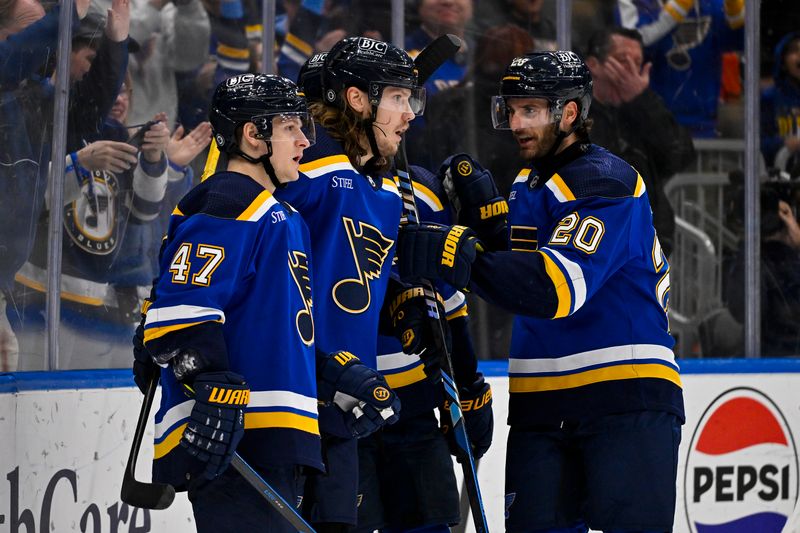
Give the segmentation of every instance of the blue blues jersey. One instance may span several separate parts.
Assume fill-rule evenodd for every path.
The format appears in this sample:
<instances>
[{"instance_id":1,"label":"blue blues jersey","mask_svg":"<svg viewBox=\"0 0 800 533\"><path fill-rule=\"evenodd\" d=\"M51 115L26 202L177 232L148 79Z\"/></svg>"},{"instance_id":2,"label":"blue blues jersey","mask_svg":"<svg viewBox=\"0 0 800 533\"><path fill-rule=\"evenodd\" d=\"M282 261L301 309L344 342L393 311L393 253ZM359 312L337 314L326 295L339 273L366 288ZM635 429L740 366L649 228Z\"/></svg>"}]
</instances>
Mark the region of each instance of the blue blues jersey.
<instances>
[{"instance_id":1,"label":"blue blues jersey","mask_svg":"<svg viewBox=\"0 0 800 533\"><path fill-rule=\"evenodd\" d=\"M312 251L317 268L313 280L317 342L320 349L328 353L338 350L346 350L358 356L364 364L376 369L377 333L380 309L383 303L395 250L401 212L401 201L396 183L390 178L374 178L363 175L352 165L339 142L330 137L323 128L317 127L317 143L304 152L299 179L275 193L278 197L287 201L300 212L310 229Z\"/></svg>"},{"instance_id":2,"label":"blue blues jersey","mask_svg":"<svg viewBox=\"0 0 800 533\"><path fill-rule=\"evenodd\" d=\"M291 207L276 200L267 190L246 175L221 171L196 187L181 200L173 213L160 256L160 272L146 314L144 340L152 355L168 354L176 349L197 351L211 370L229 370L241 374L251 388L250 401L245 412L245 435L237 450L251 463L265 467L298 464L322 469L317 408L309 235L303 219ZM154 477L181 486L188 458L178 444L194 402L184 394L170 369L161 374L162 400L155 421Z\"/></svg>"},{"instance_id":3,"label":"blue blues jersey","mask_svg":"<svg viewBox=\"0 0 800 533\"><path fill-rule=\"evenodd\" d=\"M318 125L316 144L305 150L301 163L299 179L276 192L279 198L286 200L298 210L310 229L312 251L317 268L312 282L315 299L316 344L324 353L346 350L358 356L363 363L372 368L376 368L378 324L394 256L401 211L401 201L396 183L390 178L374 178L361 174L351 163L340 144ZM341 411L335 406L320 407L320 420L322 431L345 438L353 436L345 426Z\"/></svg>"},{"instance_id":4,"label":"blue blues jersey","mask_svg":"<svg viewBox=\"0 0 800 533\"><path fill-rule=\"evenodd\" d=\"M395 337L382 335L378 339L378 349L377 368L383 374L391 388L398 394L402 405L401 418L407 418L438 407L442 402L442 385L432 383L426 378L422 361L417 354L405 354L400 343ZM441 183L437 177L423 167L411 166L410 171L412 178L419 221L434 222L447 225L453 223L453 214ZM467 316L467 307L464 295L447 284L439 283L436 288L443 300L448 321ZM466 333L466 328L462 329L452 335ZM471 352L469 357L475 357Z\"/></svg>"},{"instance_id":5,"label":"blue blues jersey","mask_svg":"<svg viewBox=\"0 0 800 533\"><path fill-rule=\"evenodd\" d=\"M580 155L559 168L549 179L530 167L519 172L509 197L509 249L520 254L541 254L542 264L556 291L557 303L553 318L520 315L515 316L509 360L510 398L509 423L518 425L550 423L611 413L649 409L671 411L683 417L681 382L672 349L674 342L668 331L669 266L653 228L650 206L642 177L628 164L597 145L582 145Z\"/></svg>"},{"instance_id":6,"label":"blue blues jersey","mask_svg":"<svg viewBox=\"0 0 800 533\"><path fill-rule=\"evenodd\" d=\"M800 138L800 80L789 75L786 69L784 55L788 46L800 38L800 31L795 31L784 36L775 48L775 65L773 73L774 85L764 90L761 96L761 142L762 152L768 166L778 166L783 170L790 170L793 165L787 165L785 160L790 155L786 149L776 163L776 157L784 146L785 139L791 136Z\"/></svg>"},{"instance_id":7,"label":"blue blues jersey","mask_svg":"<svg viewBox=\"0 0 800 533\"><path fill-rule=\"evenodd\" d=\"M618 0L616 18L622 26L638 30L644 38L646 60L651 61L653 65L650 76L651 86L662 98L681 124L691 129L694 137L714 137L719 96L721 87L722 53L727 51L742 50L744 39L744 2L728 11L723 0L696 0L689 9L680 8L683 2L656 0Z\"/></svg>"}]
</instances>

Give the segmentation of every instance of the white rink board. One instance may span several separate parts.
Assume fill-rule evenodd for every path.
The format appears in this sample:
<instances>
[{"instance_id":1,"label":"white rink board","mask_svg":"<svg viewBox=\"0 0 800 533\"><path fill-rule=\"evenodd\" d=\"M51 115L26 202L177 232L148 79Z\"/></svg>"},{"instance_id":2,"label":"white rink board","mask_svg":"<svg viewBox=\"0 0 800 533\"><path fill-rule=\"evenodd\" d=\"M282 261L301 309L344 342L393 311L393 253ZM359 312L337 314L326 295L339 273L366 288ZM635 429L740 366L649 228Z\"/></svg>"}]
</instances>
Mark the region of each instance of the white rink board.
<instances>
[{"instance_id":1,"label":"white rink board","mask_svg":"<svg viewBox=\"0 0 800 533\"><path fill-rule=\"evenodd\" d=\"M0 533L15 532L35 533L76 531L83 532L163 532L178 533L194 531L190 505L183 494L179 494L173 506L163 512L133 509L119 501L119 488L142 398L136 388L114 385L109 388L87 388L75 390L28 390L0 393L0 465L4 479L0 479ZM699 522L715 525L764 513L783 516L785 532L800 532L800 514L795 511L798 492L797 443L800 429L800 364L794 373L684 374L687 413L678 465L679 491L674 531L700 533L692 523ZM491 531L503 531L503 490L504 450L508 429L505 423L507 408L507 380L502 377L489 377L494 390L495 433L493 446L480 463L479 476ZM699 439L719 446L738 439L718 430L720 416L713 416L715 412L732 414L743 430L754 425L766 428L773 441L710 456L697 451ZM138 480L149 480L152 433L151 423L139 460ZM754 421L746 417L753 409L738 412L729 406L756 406ZM704 490L698 496L693 486L699 479ZM684 492L684 478L689 479L689 492ZM747 473L757 472L754 485ZM688 513L684 500L689 499Z\"/></svg>"}]
</instances>

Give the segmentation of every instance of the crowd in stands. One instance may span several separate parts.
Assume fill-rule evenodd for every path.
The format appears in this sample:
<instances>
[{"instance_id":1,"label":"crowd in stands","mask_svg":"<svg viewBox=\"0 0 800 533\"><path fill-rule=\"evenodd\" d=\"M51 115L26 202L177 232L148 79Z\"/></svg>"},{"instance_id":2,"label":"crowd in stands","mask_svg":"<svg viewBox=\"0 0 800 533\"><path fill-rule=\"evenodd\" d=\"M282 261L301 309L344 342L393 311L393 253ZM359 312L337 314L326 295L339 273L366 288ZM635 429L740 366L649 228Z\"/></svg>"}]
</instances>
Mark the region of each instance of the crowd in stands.
<instances>
[{"instance_id":1,"label":"crowd in stands","mask_svg":"<svg viewBox=\"0 0 800 533\"><path fill-rule=\"evenodd\" d=\"M70 87L62 205L52 206L49 193L60 5L32 0L0 0L0 329L0 371L44 369L45 303L50 215L59 210L63 219L62 300L59 348L61 368L98 368L130 366L130 337L139 318L139 308L157 268L158 248L177 200L199 181L212 133L207 120L212 88L232 75L262 70L263 45L274 47L273 71L294 80L305 61L347 36L360 35L391 40L390 0L283 0L277 2L275 43L262 43L262 3L254 0L75 0L71 32ZM670 178L695 164L697 139L742 136L742 65L745 17L744 0L573 0L573 48L585 59L594 79L591 139L627 160L642 174L650 195L655 223L663 247L670 255L676 244L675 209L665 193ZM506 132L492 128L489 107L503 70L512 58L530 51L556 50L556 0L405 0L405 47L413 57L440 34L455 34L464 41L463 49L427 80L427 109L407 133L409 161L435 171L446 156L468 151L493 174L502 194L507 194L522 162ZM762 56L764 85L761 109L762 156L773 180L791 184L800 174L800 9L790 2L762 1ZM772 221L761 226L765 261L797 264L796 203L790 187L777 187L762 208ZM487 307L475 310L479 346L486 357L505 357L510 332L508 316ZM800 324L800 306L785 287L796 284L797 270L776 267L762 294L763 307L776 312L772 299L784 299L781 322ZM792 342L785 341L773 355L800 354L797 324ZM734 318L740 321L744 291L731 297ZM788 282L779 278L789 269L795 274Z\"/></svg>"}]
</instances>

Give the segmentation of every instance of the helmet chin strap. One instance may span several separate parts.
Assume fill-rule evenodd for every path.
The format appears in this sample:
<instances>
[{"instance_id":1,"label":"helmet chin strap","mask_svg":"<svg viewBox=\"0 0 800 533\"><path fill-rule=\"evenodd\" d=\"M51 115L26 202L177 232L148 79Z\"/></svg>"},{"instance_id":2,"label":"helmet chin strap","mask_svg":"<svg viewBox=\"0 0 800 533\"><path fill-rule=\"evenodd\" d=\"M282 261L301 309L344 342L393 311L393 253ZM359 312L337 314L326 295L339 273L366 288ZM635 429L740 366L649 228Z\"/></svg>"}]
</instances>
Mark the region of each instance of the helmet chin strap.
<instances>
[{"instance_id":1,"label":"helmet chin strap","mask_svg":"<svg viewBox=\"0 0 800 533\"><path fill-rule=\"evenodd\" d=\"M372 157L364 163L363 168L365 174L372 174L380 168L377 163L380 159L382 157L379 150L373 127L375 124L375 117L377 114L377 107L373 105L372 108L372 115L368 118L362 119L362 124L364 125L367 138L372 153Z\"/></svg>"},{"instance_id":2,"label":"helmet chin strap","mask_svg":"<svg viewBox=\"0 0 800 533\"><path fill-rule=\"evenodd\" d=\"M270 158L273 154L271 141L265 141L267 146L267 153L257 158L255 158L244 153L240 148L236 147L231 152L241 157L247 161L254 164L261 164L274 187L278 189L286 187L286 184L279 181L275 173L274 168L270 162Z\"/></svg>"},{"instance_id":3,"label":"helmet chin strap","mask_svg":"<svg viewBox=\"0 0 800 533\"><path fill-rule=\"evenodd\" d=\"M572 126L569 131L565 132L560 128L560 122L563 115L563 111L558 114L558 120L553 123L557 129L558 133L553 144L546 154L540 158L536 159L543 160L547 160L554 156L557 152L564 140L578 128L577 119L574 121Z\"/></svg>"}]
</instances>

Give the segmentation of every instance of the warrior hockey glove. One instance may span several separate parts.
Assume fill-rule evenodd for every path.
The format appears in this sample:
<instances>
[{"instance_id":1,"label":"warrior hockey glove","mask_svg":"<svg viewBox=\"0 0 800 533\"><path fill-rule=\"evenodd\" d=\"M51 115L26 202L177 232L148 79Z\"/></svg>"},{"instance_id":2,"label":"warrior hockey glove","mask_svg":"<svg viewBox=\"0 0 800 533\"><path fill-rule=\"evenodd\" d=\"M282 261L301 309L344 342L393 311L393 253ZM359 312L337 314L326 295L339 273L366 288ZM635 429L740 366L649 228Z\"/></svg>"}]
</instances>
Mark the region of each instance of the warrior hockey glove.
<instances>
[{"instance_id":1,"label":"warrior hockey glove","mask_svg":"<svg viewBox=\"0 0 800 533\"><path fill-rule=\"evenodd\" d=\"M472 449L473 456L476 460L483 456L491 445L493 432L492 392L489 384L485 382L482 373L477 373L475 382L468 386L459 388L460 403L467 433ZM452 455L459 457L462 453L455 442L453 431L448 422L443 422L442 430L447 438ZM446 402L445 411L450 406Z\"/></svg>"},{"instance_id":2,"label":"warrior hockey glove","mask_svg":"<svg viewBox=\"0 0 800 533\"><path fill-rule=\"evenodd\" d=\"M441 376L442 359L446 351L452 352L452 345L450 329L445 318L445 310L441 297L437 294L436 303L440 319L430 316L426 298L422 287L414 286L412 287L400 287L385 309L390 326L394 336L401 342L404 354L417 354L424 364L424 373L433 381L438 381ZM443 328L445 337L444 343L439 328Z\"/></svg>"},{"instance_id":3,"label":"warrior hockey glove","mask_svg":"<svg viewBox=\"0 0 800 533\"><path fill-rule=\"evenodd\" d=\"M397 262L401 279L406 280L413 280L421 278L431 280L440 279L459 290L467 287L470 279L472 263L475 259L477 251L483 251L481 243L470 228L462 226L447 226L431 223L401 226L398 239L397 254Z\"/></svg>"},{"instance_id":4,"label":"warrior hockey glove","mask_svg":"<svg viewBox=\"0 0 800 533\"><path fill-rule=\"evenodd\" d=\"M244 434L244 411L249 401L250 390L242 376L229 371L198 374L191 386L183 384L187 391L195 400L187 426L180 441L180 445L192 456L205 464L204 476L211 481L222 474L228 466L237 447Z\"/></svg>"},{"instance_id":5,"label":"warrior hockey glove","mask_svg":"<svg viewBox=\"0 0 800 533\"><path fill-rule=\"evenodd\" d=\"M354 355L345 351L338 351L327 357L317 370L318 382L318 397L324 401L332 401L345 412L345 422L354 437L359 438L367 436L386 424L392 424L399 419L400 401L379 372L366 366Z\"/></svg>"},{"instance_id":6,"label":"warrior hockey glove","mask_svg":"<svg viewBox=\"0 0 800 533\"><path fill-rule=\"evenodd\" d=\"M505 249L507 244L507 223L508 203L502 198L490 172L484 169L467 154L458 154L445 159L440 168L439 175L450 200L458 212L458 224L474 229L477 235L486 245L487 249Z\"/></svg>"}]
</instances>

